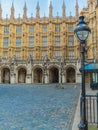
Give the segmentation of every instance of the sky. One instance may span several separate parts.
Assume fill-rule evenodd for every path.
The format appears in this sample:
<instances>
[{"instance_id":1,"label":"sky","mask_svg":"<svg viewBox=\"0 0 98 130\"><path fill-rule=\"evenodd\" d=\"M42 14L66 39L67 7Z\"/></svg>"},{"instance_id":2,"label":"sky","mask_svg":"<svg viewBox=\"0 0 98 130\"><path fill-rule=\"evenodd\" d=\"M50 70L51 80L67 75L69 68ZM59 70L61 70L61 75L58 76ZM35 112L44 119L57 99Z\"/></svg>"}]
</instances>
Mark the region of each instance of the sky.
<instances>
[{"instance_id":1,"label":"sky","mask_svg":"<svg viewBox=\"0 0 98 130\"><path fill-rule=\"evenodd\" d=\"M44 17L44 14L47 18L49 14L49 9L50 1L52 2L53 10L53 15L54 17L58 15L57 14L60 16L62 16L62 7L63 1L65 2L66 8L66 15L68 16L73 15L71 16L75 16L75 8L76 0L1 0L0 1L2 9L2 14L3 18L6 18L7 14L9 18L10 17L10 13L11 9L10 11L12 5L12 1L14 4L15 12L15 16L16 18L19 17L19 13L21 18L23 15L23 8L26 1L27 9L28 9L27 12L27 16L30 17L31 17L31 15L32 13L34 18L36 15L36 8L37 2L39 2L40 8L40 16L43 17ZM82 8L87 7L87 0L77 0L79 5L79 12Z\"/></svg>"}]
</instances>

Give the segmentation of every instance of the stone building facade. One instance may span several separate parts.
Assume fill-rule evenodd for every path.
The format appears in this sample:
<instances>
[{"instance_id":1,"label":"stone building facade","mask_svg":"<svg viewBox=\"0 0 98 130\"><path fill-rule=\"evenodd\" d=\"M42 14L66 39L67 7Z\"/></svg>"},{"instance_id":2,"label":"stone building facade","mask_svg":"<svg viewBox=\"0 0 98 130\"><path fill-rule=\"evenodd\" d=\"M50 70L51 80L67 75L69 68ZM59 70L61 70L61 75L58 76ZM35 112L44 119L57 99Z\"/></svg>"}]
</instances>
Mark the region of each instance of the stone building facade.
<instances>
[{"instance_id":1,"label":"stone building facade","mask_svg":"<svg viewBox=\"0 0 98 130\"><path fill-rule=\"evenodd\" d=\"M53 9L52 2L50 2L49 11L49 17L40 17L40 8L39 3L37 3L36 10L36 17L35 19L32 15L29 19L27 16L27 9L26 2L23 9L23 18L15 18L14 15L15 11L13 3L12 2L11 13L10 18L3 19L2 16L2 8L0 4L0 83L9 83L13 84L18 83L25 83L29 84L34 83L81 83L81 74L79 71L79 69L81 65L81 48L79 43L75 37L74 34L74 28L75 28L77 23L78 23L79 12L79 8L77 0L76 1L76 7L75 5L76 15L74 17L70 15L68 18L66 15L66 8L65 3L63 3L62 8L62 17L57 16L53 18ZM86 47L87 48L86 59L88 62L95 60L97 61L97 52L98 46L97 48L98 22L98 12L98 1L96 0L88 0L88 7L82 10L82 12L85 16L86 21L92 29L92 33L88 41L88 43ZM87 81L89 81L90 77L89 73L87 73L86 76ZM93 12L91 9L93 4Z\"/></svg>"}]
</instances>

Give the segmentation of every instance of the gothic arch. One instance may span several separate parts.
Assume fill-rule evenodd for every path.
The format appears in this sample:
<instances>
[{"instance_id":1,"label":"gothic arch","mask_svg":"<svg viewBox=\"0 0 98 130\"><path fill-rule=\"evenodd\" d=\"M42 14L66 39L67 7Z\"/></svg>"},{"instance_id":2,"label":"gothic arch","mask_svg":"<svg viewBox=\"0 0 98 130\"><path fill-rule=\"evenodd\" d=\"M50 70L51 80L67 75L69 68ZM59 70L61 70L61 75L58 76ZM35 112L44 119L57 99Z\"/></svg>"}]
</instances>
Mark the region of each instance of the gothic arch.
<instances>
[{"instance_id":1,"label":"gothic arch","mask_svg":"<svg viewBox=\"0 0 98 130\"><path fill-rule=\"evenodd\" d=\"M33 71L37 68L38 68L42 69L42 66L40 65L36 65L35 66L34 65L32 69Z\"/></svg>"},{"instance_id":2,"label":"gothic arch","mask_svg":"<svg viewBox=\"0 0 98 130\"><path fill-rule=\"evenodd\" d=\"M27 70L26 66L21 65L17 67L16 70L17 71L22 68L26 70Z\"/></svg>"},{"instance_id":3,"label":"gothic arch","mask_svg":"<svg viewBox=\"0 0 98 130\"><path fill-rule=\"evenodd\" d=\"M26 73L27 73L25 68L19 68L18 71L18 83L26 83Z\"/></svg>"},{"instance_id":4,"label":"gothic arch","mask_svg":"<svg viewBox=\"0 0 98 130\"><path fill-rule=\"evenodd\" d=\"M56 66L53 66L49 67L49 83L59 83L59 70Z\"/></svg>"},{"instance_id":5,"label":"gothic arch","mask_svg":"<svg viewBox=\"0 0 98 130\"><path fill-rule=\"evenodd\" d=\"M59 71L60 66L55 64L56 65L52 64L48 66L48 69L50 69L54 67L58 69Z\"/></svg>"},{"instance_id":6,"label":"gothic arch","mask_svg":"<svg viewBox=\"0 0 98 130\"><path fill-rule=\"evenodd\" d=\"M64 69L67 70L68 68L72 68L76 70L76 66L72 64L67 65Z\"/></svg>"},{"instance_id":7,"label":"gothic arch","mask_svg":"<svg viewBox=\"0 0 98 130\"><path fill-rule=\"evenodd\" d=\"M10 83L10 71L9 67L3 67L1 73L1 82L7 84L5 83Z\"/></svg>"},{"instance_id":8,"label":"gothic arch","mask_svg":"<svg viewBox=\"0 0 98 130\"><path fill-rule=\"evenodd\" d=\"M36 67L33 68L33 83L42 83L43 71L41 67L36 66Z\"/></svg>"},{"instance_id":9,"label":"gothic arch","mask_svg":"<svg viewBox=\"0 0 98 130\"><path fill-rule=\"evenodd\" d=\"M75 68L71 67L68 67L66 70L66 82L69 83L75 83L76 81L76 73Z\"/></svg>"}]
</instances>

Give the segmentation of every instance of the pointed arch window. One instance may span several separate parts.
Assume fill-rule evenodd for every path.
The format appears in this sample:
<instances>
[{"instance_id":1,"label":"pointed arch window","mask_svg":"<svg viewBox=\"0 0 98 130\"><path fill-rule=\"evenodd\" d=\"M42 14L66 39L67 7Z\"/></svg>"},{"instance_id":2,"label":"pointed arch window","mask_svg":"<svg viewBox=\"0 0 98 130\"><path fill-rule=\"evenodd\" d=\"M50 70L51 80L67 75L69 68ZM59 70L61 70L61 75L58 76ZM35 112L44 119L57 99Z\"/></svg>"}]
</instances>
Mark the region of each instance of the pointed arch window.
<instances>
[{"instance_id":1,"label":"pointed arch window","mask_svg":"<svg viewBox=\"0 0 98 130\"><path fill-rule=\"evenodd\" d=\"M9 27L4 27L4 34L9 34Z\"/></svg>"}]
</instances>

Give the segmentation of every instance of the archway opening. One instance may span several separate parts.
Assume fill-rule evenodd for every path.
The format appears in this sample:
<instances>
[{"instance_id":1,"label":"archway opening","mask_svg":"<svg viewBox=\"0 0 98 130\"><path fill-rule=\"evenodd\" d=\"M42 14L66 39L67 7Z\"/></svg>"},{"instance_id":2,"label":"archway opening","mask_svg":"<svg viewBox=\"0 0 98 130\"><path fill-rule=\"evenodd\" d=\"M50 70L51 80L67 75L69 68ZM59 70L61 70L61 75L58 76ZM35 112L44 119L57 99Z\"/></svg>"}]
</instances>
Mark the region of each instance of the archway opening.
<instances>
[{"instance_id":1,"label":"archway opening","mask_svg":"<svg viewBox=\"0 0 98 130\"><path fill-rule=\"evenodd\" d=\"M52 83L58 83L59 81L59 72L57 68L56 67L52 67L49 71L49 82Z\"/></svg>"},{"instance_id":2,"label":"archway opening","mask_svg":"<svg viewBox=\"0 0 98 130\"><path fill-rule=\"evenodd\" d=\"M42 83L42 69L40 68L36 68L34 71L34 83Z\"/></svg>"},{"instance_id":3,"label":"archway opening","mask_svg":"<svg viewBox=\"0 0 98 130\"><path fill-rule=\"evenodd\" d=\"M21 67L18 71L18 83L26 83L26 69L22 68Z\"/></svg>"},{"instance_id":4,"label":"archway opening","mask_svg":"<svg viewBox=\"0 0 98 130\"><path fill-rule=\"evenodd\" d=\"M9 83L10 83L10 69L6 68L5 67L2 71L2 83L6 83L4 84Z\"/></svg>"},{"instance_id":5,"label":"archway opening","mask_svg":"<svg viewBox=\"0 0 98 130\"><path fill-rule=\"evenodd\" d=\"M67 83L75 83L76 81L75 69L71 67L69 68L68 68L66 72L67 73L66 77L67 75Z\"/></svg>"}]
</instances>

